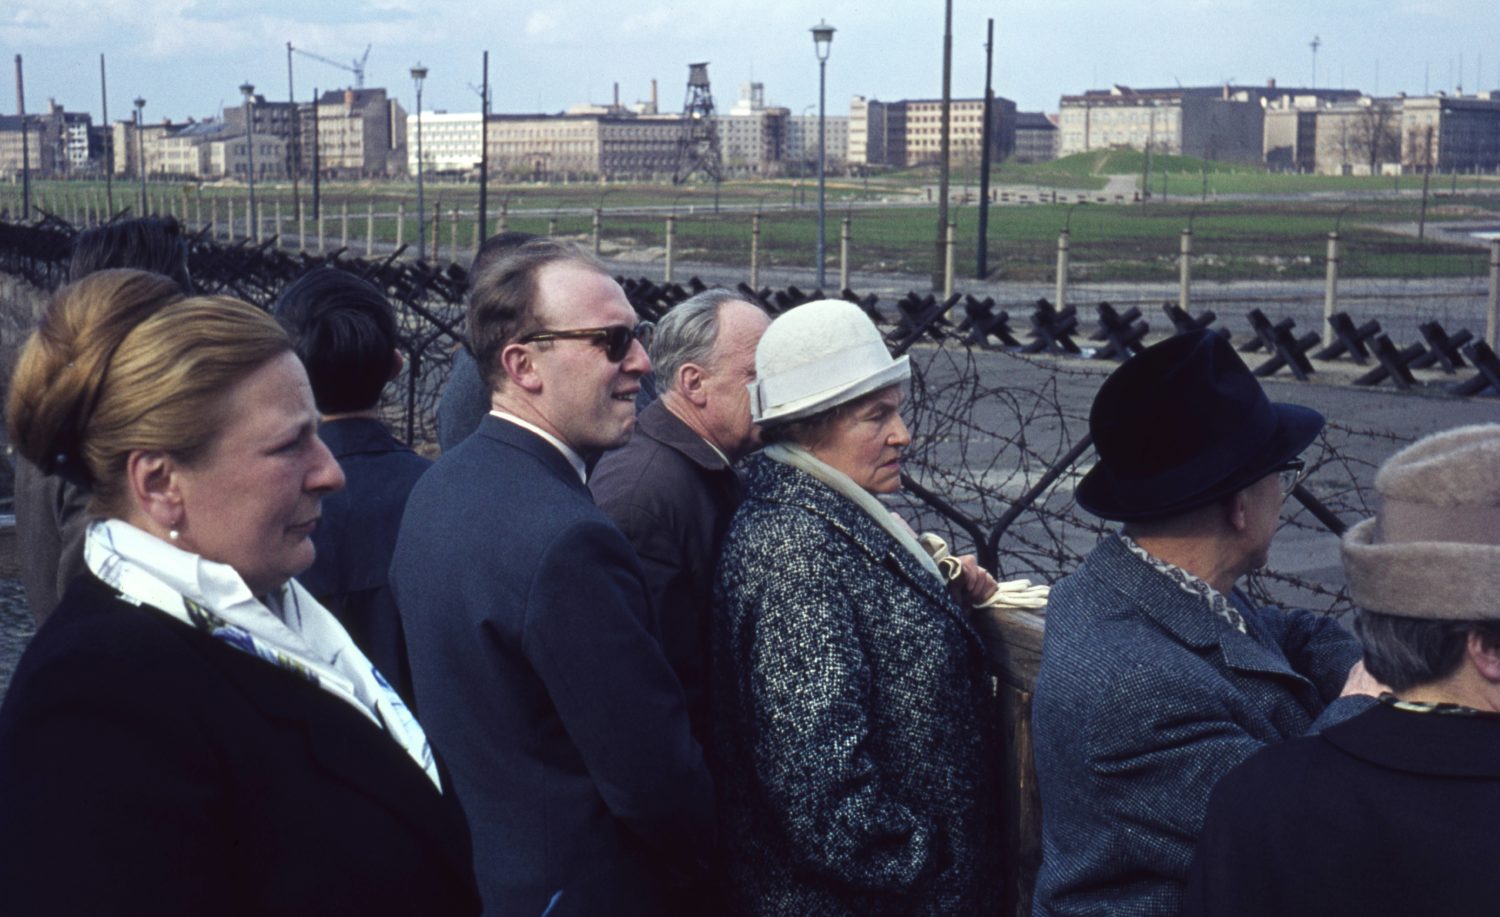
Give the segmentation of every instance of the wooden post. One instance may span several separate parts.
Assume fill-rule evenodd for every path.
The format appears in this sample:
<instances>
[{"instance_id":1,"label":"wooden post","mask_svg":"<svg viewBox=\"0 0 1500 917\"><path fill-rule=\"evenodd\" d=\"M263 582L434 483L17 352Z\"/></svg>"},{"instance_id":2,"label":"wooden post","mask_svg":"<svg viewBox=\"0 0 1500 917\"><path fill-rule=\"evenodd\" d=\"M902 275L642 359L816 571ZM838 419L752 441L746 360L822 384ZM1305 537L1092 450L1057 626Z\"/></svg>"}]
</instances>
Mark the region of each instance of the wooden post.
<instances>
[{"instance_id":1,"label":"wooden post","mask_svg":"<svg viewBox=\"0 0 1500 917\"><path fill-rule=\"evenodd\" d=\"M317 248L317 252L321 255L326 252L326 226L325 222L326 210L320 208L316 216ZM299 219L300 217L300 208L299 210Z\"/></svg>"},{"instance_id":2,"label":"wooden post","mask_svg":"<svg viewBox=\"0 0 1500 917\"><path fill-rule=\"evenodd\" d=\"M673 267L675 232L676 215L670 215L666 217L665 240L665 259L664 282L669 284L673 282Z\"/></svg>"},{"instance_id":3,"label":"wooden post","mask_svg":"<svg viewBox=\"0 0 1500 917\"><path fill-rule=\"evenodd\" d=\"M1191 276L1192 239L1191 228L1186 228L1181 232L1180 243L1179 266L1179 289L1178 306L1185 312L1189 311Z\"/></svg>"},{"instance_id":4,"label":"wooden post","mask_svg":"<svg viewBox=\"0 0 1500 917\"><path fill-rule=\"evenodd\" d=\"M1069 230L1065 229L1059 232L1057 252L1057 262L1055 282L1055 300L1054 307L1059 310L1065 308L1068 282L1069 246Z\"/></svg>"},{"instance_id":5,"label":"wooden post","mask_svg":"<svg viewBox=\"0 0 1500 917\"><path fill-rule=\"evenodd\" d=\"M459 208L455 206L451 209L450 232L450 261L457 261L458 255L458 231L460 216Z\"/></svg>"},{"instance_id":6,"label":"wooden post","mask_svg":"<svg viewBox=\"0 0 1500 917\"><path fill-rule=\"evenodd\" d=\"M497 234L501 234L508 231L508 200L503 200L500 214L498 218Z\"/></svg>"},{"instance_id":7,"label":"wooden post","mask_svg":"<svg viewBox=\"0 0 1500 917\"><path fill-rule=\"evenodd\" d=\"M1500 239L1491 239L1490 244L1489 281L1489 289L1487 307L1487 323L1486 340L1492 348L1500 347L1497 337L1500 333Z\"/></svg>"},{"instance_id":8,"label":"wooden post","mask_svg":"<svg viewBox=\"0 0 1500 917\"><path fill-rule=\"evenodd\" d=\"M397 211L397 220L395 246L399 250L404 242L405 209L404 202L398 202ZM421 240L418 240L420 249Z\"/></svg>"},{"instance_id":9,"label":"wooden post","mask_svg":"<svg viewBox=\"0 0 1500 917\"><path fill-rule=\"evenodd\" d=\"M233 235L235 227L235 214L234 199L231 197L226 200L227 206L227 218L225 226L225 239L229 241L233 241Z\"/></svg>"},{"instance_id":10,"label":"wooden post","mask_svg":"<svg viewBox=\"0 0 1500 917\"><path fill-rule=\"evenodd\" d=\"M1337 284L1339 272L1339 235L1336 230L1328 234L1323 319L1323 343L1330 344L1336 340L1330 319L1337 310Z\"/></svg>"},{"instance_id":11,"label":"wooden post","mask_svg":"<svg viewBox=\"0 0 1500 917\"><path fill-rule=\"evenodd\" d=\"M347 197L341 202L341 223L340 246L341 250L347 250L349 243L349 210Z\"/></svg>"},{"instance_id":12,"label":"wooden post","mask_svg":"<svg viewBox=\"0 0 1500 917\"><path fill-rule=\"evenodd\" d=\"M283 219L281 202L279 199L274 202L274 224L271 236L278 240L277 244L281 249L286 247L282 238L283 228Z\"/></svg>"},{"instance_id":13,"label":"wooden post","mask_svg":"<svg viewBox=\"0 0 1500 917\"><path fill-rule=\"evenodd\" d=\"M375 222L374 217L374 203L372 198L367 203L366 236L365 256L368 258L373 256L374 248L374 238L375 234L374 229Z\"/></svg>"},{"instance_id":14,"label":"wooden post","mask_svg":"<svg viewBox=\"0 0 1500 917\"><path fill-rule=\"evenodd\" d=\"M555 215L549 218L548 223L547 235L550 237L555 237L557 233L558 220Z\"/></svg>"},{"instance_id":15,"label":"wooden post","mask_svg":"<svg viewBox=\"0 0 1500 917\"><path fill-rule=\"evenodd\" d=\"M305 222L305 216L302 209L299 205L296 209L296 213L298 244L298 251L306 251ZM320 241L319 250L321 253L321 231L320 234Z\"/></svg>"},{"instance_id":16,"label":"wooden post","mask_svg":"<svg viewBox=\"0 0 1500 917\"><path fill-rule=\"evenodd\" d=\"M953 296L955 257L956 223L949 220L946 227L945 236L944 271L943 286L943 297L945 301Z\"/></svg>"},{"instance_id":17,"label":"wooden post","mask_svg":"<svg viewBox=\"0 0 1500 917\"><path fill-rule=\"evenodd\" d=\"M761 213L757 212L752 215L750 261L750 285L752 289L759 290L759 243L761 231L760 223L761 219Z\"/></svg>"},{"instance_id":18,"label":"wooden post","mask_svg":"<svg viewBox=\"0 0 1500 917\"><path fill-rule=\"evenodd\" d=\"M851 236L851 217L845 216L842 221L840 245L840 295L845 290L849 289L850 279L850 264L849 260ZM952 249L950 245L949 252L950 261L952 257Z\"/></svg>"},{"instance_id":19,"label":"wooden post","mask_svg":"<svg viewBox=\"0 0 1500 917\"><path fill-rule=\"evenodd\" d=\"M601 255L601 240L602 208L596 207L593 212L592 229L592 249L595 256Z\"/></svg>"},{"instance_id":20,"label":"wooden post","mask_svg":"<svg viewBox=\"0 0 1500 917\"><path fill-rule=\"evenodd\" d=\"M441 217L441 205L440 200L434 202L434 208L431 223L431 238L430 243L431 249L431 260L436 263L439 259L439 248Z\"/></svg>"}]
</instances>

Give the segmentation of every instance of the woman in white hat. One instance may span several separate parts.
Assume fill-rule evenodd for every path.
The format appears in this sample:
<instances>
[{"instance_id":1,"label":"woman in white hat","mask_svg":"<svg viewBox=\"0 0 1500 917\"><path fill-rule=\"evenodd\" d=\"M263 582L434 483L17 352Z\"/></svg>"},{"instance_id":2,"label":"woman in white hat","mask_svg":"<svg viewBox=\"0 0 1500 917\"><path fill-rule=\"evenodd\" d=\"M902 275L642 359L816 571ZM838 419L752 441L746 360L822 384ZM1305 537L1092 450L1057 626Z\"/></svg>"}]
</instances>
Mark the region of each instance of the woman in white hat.
<instances>
[{"instance_id":1,"label":"woman in white hat","mask_svg":"<svg viewBox=\"0 0 1500 917\"><path fill-rule=\"evenodd\" d=\"M997 905L1001 824L996 805L1000 740L989 707L989 675L979 634L914 535L875 499L900 488L901 456L911 437L900 415L908 359L892 360L871 320L849 302L826 300L801 306L776 319L759 342L750 408L768 447L745 461L746 496L730 527L719 568L714 619L715 763L732 910L749 914L873 913L972 914L993 912ZM968 558L954 590L968 602L992 594L996 583Z\"/></svg>"},{"instance_id":2,"label":"woman in white hat","mask_svg":"<svg viewBox=\"0 0 1500 917\"><path fill-rule=\"evenodd\" d=\"M1266 748L1232 771L1215 788L1190 878L1186 913L1215 915L1358 914L1362 917L1493 913L1500 898L1495 813L1500 810L1500 424L1456 428L1421 440L1388 459L1374 479L1381 501L1378 515L1351 528L1343 537L1343 559L1369 674L1390 688L1371 709L1320 733Z\"/></svg>"}]
</instances>

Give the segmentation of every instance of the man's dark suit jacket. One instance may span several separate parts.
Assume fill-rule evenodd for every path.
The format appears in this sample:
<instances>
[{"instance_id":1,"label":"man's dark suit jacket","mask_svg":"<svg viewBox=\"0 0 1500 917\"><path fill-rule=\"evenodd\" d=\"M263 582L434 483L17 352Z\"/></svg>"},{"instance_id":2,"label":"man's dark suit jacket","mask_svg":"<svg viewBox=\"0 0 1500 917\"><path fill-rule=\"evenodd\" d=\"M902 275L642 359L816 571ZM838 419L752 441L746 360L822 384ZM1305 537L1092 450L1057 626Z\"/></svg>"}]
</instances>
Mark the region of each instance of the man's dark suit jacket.
<instances>
[{"instance_id":1,"label":"man's dark suit jacket","mask_svg":"<svg viewBox=\"0 0 1500 917\"><path fill-rule=\"evenodd\" d=\"M1202 837L1189 876L1185 915L1357 915L1361 917L1494 914L1500 900L1495 813L1500 810L1500 714L1474 715L1409 712L1382 703L1316 736L1303 737L1262 749L1228 774L1214 789Z\"/></svg>"},{"instance_id":2,"label":"man's dark suit jacket","mask_svg":"<svg viewBox=\"0 0 1500 917\"><path fill-rule=\"evenodd\" d=\"M489 415L475 433L442 457L414 488L400 531L391 580L404 620L422 723L449 765L474 838L475 866L487 913L537 916L558 896L550 914L648 914L660 911L660 873L705 858L713 843L713 793L700 748L690 736L682 691L655 639L641 569L628 542L592 501L587 489L562 454L541 436Z\"/></svg>"},{"instance_id":3,"label":"man's dark suit jacket","mask_svg":"<svg viewBox=\"0 0 1500 917\"><path fill-rule=\"evenodd\" d=\"M431 464L394 438L377 418L348 418L322 423L318 434L338 461L346 477L345 488L322 499L322 518L312 537L318 555L312 567L298 577L298 581L333 613L376 667L410 704L412 698L409 668L399 614L388 585L388 574L401 519L411 488Z\"/></svg>"},{"instance_id":4,"label":"man's dark suit jacket","mask_svg":"<svg viewBox=\"0 0 1500 917\"><path fill-rule=\"evenodd\" d=\"M708 742L709 627L715 572L725 532L743 491L737 474L720 454L658 401L643 410L629 444L602 457L588 483L600 508L617 524L636 550L643 567L664 651L684 687L695 736L704 744Z\"/></svg>"},{"instance_id":5,"label":"man's dark suit jacket","mask_svg":"<svg viewBox=\"0 0 1500 917\"><path fill-rule=\"evenodd\" d=\"M69 914L458 914L478 912L464 823L447 774L442 796L407 753L359 711L308 681L149 608L128 603L91 574L76 578L21 660L0 713L0 906L6 915Z\"/></svg>"}]
</instances>

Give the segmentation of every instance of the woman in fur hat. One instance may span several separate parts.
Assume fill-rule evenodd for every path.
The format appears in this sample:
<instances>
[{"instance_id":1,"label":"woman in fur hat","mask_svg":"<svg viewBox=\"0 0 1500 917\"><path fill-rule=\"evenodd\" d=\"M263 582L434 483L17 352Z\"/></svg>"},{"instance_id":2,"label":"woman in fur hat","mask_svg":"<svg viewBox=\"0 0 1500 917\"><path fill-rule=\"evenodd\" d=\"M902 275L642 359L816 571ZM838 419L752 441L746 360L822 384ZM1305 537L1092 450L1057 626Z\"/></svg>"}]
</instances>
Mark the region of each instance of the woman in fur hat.
<instances>
[{"instance_id":1,"label":"woman in fur hat","mask_svg":"<svg viewBox=\"0 0 1500 917\"><path fill-rule=\"evenodd\" d=\"M1343 558L1369 673L1390 688L1373 708L1320 734L1264 749L1228 775L1215 790L1191 875L1187 913L1218 915L1285 914L1432 915L1492 913L1500 899L1495 813L1500 811L1500 424L1462 427L1425 438L1395 454L1375 476L1381 503L1378 515L1351 528L1343 541Z\"/></svg>"}]
</instances>

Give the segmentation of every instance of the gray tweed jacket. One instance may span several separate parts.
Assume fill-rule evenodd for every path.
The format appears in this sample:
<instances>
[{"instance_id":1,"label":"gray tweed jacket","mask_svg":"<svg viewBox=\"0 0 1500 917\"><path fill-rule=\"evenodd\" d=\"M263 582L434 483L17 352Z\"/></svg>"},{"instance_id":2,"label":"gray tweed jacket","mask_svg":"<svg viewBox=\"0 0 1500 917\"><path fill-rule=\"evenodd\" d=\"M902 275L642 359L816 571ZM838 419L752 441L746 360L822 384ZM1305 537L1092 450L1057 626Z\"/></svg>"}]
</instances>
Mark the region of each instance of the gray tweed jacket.
<instances>
[{"instance_id":1,"label":"gray tweed jacket","mask_svg":"<svg viewBox=\"0 0 1500 917\"><path fill-rule=\"evenodd\" d=\"M994 768L1000 758L984 651L965 613L926 570L853 503L807 474L759 455L745 462L747 494L731 525L719 567L713 625L715 738L713 751L732 902L737 912L764 915L993 913L998 898L1001 833Z\"/></svg>"},{"instance_id":2,"label":"gray tweed jacket","mask_svg":"<svg viewBox=\"0 0 1500 917\"><path fill-rule=\"evenodd\" d=\"M1060 581L1051 592L1041 665L1032 702L1035 760L1043 812L1043 857L1033 907L1037 915L1176 915L1180 910L1185 878L1214 783L1262 746L1321 729L1367 708L1373 699L1336 699L1360 650L1354 638L1330 618L1308 612L1254 606L1238 592L1229 597L1244 614L1249 633L1240 633L1111 535L1097 546L1077 571Z\"/></svg>"}]
</instances>

